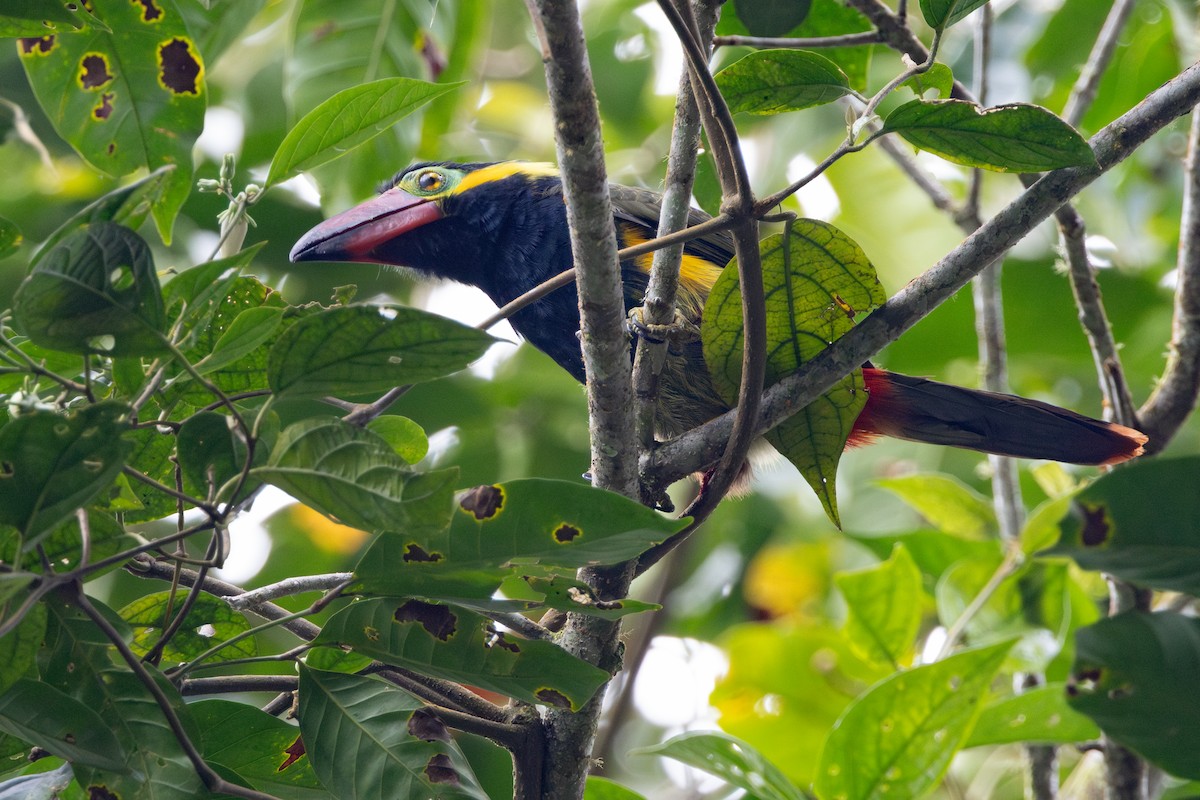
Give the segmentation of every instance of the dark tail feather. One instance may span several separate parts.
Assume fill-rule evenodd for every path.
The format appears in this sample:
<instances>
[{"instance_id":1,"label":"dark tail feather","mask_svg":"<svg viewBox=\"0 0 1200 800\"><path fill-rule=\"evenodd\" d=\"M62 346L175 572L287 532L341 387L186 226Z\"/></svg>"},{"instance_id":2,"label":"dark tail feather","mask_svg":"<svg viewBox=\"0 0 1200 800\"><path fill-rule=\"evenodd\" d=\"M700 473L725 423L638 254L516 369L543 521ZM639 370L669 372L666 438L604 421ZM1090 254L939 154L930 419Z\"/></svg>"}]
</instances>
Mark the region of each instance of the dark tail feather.
<instances>
[{"instance_id":1,"label":"dark tail feather","mask_svg":"<svg viewBox=\"0 0 1200 800\"><path fill-rule=\"evenodd\" d=\"M878 434L921 442L971 449L999 455L1091 465L1112 465L1140 455L1149 437L1134 429L1094 419L1042 402L1009 395L974 390L865 367L864 376L869 398L850 438L853 445Z\"/></svg>"}]
</instances>

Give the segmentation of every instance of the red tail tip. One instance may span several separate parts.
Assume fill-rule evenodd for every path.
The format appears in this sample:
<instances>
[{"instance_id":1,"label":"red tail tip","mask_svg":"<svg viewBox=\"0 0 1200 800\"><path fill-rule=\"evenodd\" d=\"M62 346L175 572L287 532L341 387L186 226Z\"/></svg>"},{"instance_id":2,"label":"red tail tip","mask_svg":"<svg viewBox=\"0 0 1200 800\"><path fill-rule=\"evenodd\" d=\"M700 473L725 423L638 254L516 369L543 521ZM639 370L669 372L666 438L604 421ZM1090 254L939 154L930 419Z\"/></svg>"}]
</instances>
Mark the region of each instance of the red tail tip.
<instances>
[{"instance_id":1,"label":"red tail tip","mask_svg":"<svg viewBox=\"0 0 1200 800\"><path fill-rule=\"evenodd\" d=\"M1113 466L1144 454L1144 445L1148 443L1149 437L1140 431L1129 427L1114 423L1108 423L1109 430L1127 439L1130 449L1116 454L1101 463L1100 466Z\"/></svg>"}]
</instances>

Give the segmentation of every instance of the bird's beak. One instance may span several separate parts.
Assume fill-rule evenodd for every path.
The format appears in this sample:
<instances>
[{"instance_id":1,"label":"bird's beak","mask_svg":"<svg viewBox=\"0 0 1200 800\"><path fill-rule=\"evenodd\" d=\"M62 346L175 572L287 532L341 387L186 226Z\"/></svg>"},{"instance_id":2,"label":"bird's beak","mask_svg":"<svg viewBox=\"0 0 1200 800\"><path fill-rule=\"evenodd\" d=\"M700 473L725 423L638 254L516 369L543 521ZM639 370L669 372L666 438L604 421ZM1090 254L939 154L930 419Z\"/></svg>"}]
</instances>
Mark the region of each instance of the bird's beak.
<instances>
[{"instance_id":1,"label":"bird's beak","mask_svg":"<svg viewBox=\"0 0 1200 800\"><path fill-rule=\"evenodd\" d=\"M423 225L444 218L438 205L427 198L418 198L399 189L391 189L321 223L306 233L291 250L290 257L291 262L307 261L374 262L373 251L382 244Z\"/></svg>"}]
</instances>

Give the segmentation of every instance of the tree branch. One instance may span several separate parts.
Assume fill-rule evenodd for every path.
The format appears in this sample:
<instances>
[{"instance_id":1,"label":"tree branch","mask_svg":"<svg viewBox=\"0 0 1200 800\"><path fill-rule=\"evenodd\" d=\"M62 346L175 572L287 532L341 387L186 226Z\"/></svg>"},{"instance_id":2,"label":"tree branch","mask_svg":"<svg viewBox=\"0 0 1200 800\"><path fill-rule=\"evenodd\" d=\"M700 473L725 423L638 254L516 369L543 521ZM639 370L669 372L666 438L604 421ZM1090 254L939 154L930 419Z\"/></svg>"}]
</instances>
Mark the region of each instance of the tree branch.
<instances>
[{"instance_id":1,"label":"tree branch","mask_svg":"<svg viewBox=\"0 0 1200 800\"><path fill-rule=\"evenodd\" d=\"M761 433L798 411L949 298L990 262L997 259L1070 198L1131 154L1156 132L1186 112L1200 100L1200 65L1192 65L1094 136L1090 142L1098 160L1097 166L1067 168L1050 172L925 273L915 279L853 329L807 364L805 369L766 391L758 429ZM702 468L716 459L731 427L732 415L728 413L664 445L643 460L643 473L664 484Z\"/></svg>"}]
</instances>

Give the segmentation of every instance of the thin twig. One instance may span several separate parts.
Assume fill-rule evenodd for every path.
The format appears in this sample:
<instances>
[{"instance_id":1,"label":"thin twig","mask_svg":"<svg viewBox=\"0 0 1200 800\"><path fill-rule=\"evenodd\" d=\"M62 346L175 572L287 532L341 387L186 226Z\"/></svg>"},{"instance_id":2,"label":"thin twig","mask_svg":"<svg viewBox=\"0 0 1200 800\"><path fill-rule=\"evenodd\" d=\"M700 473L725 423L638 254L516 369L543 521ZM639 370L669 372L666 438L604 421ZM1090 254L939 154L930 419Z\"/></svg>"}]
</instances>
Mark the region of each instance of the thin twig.
<instances>
[{"instance_id":1,"label":"thin twig","mask_svg":"<svg viewBox=\"0 0 1200 800\"><path fill-rule=\"evenodd\" d=\"M1078 79L1073 86L1063 111L1062 116L1070 125L1077 126L1094 100L1100 81L1110 62L1118 44L1120 35L1136 3L1132 0L1115 0Z\"/></svg>"},{"instance_id":2,"label":"thin twig","mask_svg":"<svg viewBox=\"0 0 1200 800\"><path fill-rule=\"evenodd\" d=\"M296 576L285 579L276 583L248 591L241 595L227 598L226 601L230 607L236 610L251 610L259 604L287 596L313 591L326 591L344 585L353 578L353 573L341 572L317 575Z\"/></svg>"},{"instance_id":3,"label":"thin twig","mask_svg":"<svg viewBox=\"0 0 1200 800\"><path fill-rule=\"evenodd\" d=\"M741 46L765 49L809 49L872 45L881 43L882 39L878 31L863 32L823 37L799 37L795 38L777 37L760 37L744 35L713 36L712 42L715 47L730 46Z\"/></svg>"},{"instance_id":4,"label":"thin twig","mask_svg":"<svg viewBox=\"0 0 1200 800\"><path fill-rule=\"evenodd\" d=\"M158 705L164 720L199 777L208 789L215 793L224 793L253 800L279 800L273 796L228 782L209 766L188 735L181 720L163 689L125 642L121 634L91 603L83 591L81 584L76 583L73 598L78 605L117 650L130 669Z\"/></svg>"},{"instance_id":5,"label":"thin twig","mask_svg":"<svg viewBox=\"0 0 1200 800\"><path fill-rule=\"evenodd\" d=\"M180 693L186 696L254 692L294 692L298 686L298 677L288 675L237 675L187 679L183 681L180 687Z\"/></svg>"}]
</instances>

